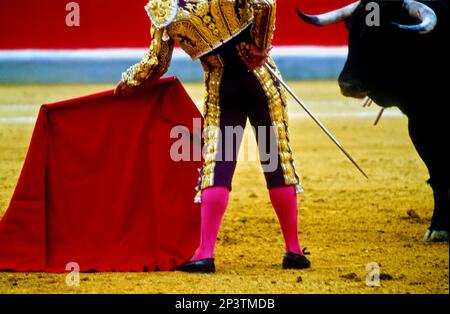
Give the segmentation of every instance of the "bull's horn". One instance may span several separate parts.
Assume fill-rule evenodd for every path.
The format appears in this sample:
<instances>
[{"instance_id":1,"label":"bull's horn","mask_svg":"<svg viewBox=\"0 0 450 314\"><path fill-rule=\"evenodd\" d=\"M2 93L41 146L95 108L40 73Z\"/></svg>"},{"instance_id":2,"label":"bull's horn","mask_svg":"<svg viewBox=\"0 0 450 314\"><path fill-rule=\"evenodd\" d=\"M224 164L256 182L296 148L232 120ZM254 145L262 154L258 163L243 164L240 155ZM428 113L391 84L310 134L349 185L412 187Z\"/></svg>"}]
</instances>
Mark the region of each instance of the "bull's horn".
<instances>
[{"instance_id":1,"label":"bull's horn","mask_svg":"<svg viewBox=\"0 0 450 314\"><path fill-rule=\"evenodd\" d=\"M337 23L342 21L351 16L361 1L356 1L346 6L336 10L326 13L318 15L312 15L306 14L301 11L297 8L296 9L297 13L301 19L308 23L313 24L319 26L325 26Z\"/></svg>"},{"instance_id":2,"label":"bull's horn","mask_svg":"<svg viewBox=\"0 0 450 314\"><path fill-rule=\"evenodd\" d=\"M429 7L419 2L412 0L404 0L404 9L406 9L411 17L419 19L421 23L414 25L405 25L393 22L393 24L400 28L405 30L414 31L424 34L432 31L435 27L437 23L437 18L435 12Z\"/></svg>"}]
</instances>

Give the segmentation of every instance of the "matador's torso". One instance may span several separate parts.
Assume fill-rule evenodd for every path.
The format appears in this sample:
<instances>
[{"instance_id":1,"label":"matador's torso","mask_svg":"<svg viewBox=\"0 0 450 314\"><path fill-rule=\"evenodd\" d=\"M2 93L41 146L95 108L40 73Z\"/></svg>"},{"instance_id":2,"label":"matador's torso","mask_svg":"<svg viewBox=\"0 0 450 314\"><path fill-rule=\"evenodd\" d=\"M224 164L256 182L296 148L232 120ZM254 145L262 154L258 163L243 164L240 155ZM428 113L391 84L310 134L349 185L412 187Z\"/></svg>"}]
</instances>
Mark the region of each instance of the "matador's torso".
<instances>
[{"instance_id":1,"label":"matador's torso","mask_svg":"<svg viewBox=\"0 0 450 314\"><path fill-rule=\"evenodd\" d=\"M258 47L266 50L270 48L275 27L276 0L149 0L145 8L152 22L151 33L152 40L149 51L139 63L129 68L122 76L122 80L129 86L136 86L159 77L166 72L170 62L175 42L194 60L198 58L202 58L202 65L207 68L223 65L218 58L211 57L211 52L245 31L249 35L249 39Z\"/></svg>"},{"instance_id":2,"label":"matador's torso","mask_svg":"<svg viewBox=\"0 0 450 314\"><path fill-rule=\"evenodd\" d=\"M164 31L164 36L168 36L178 43L183 50L194 60L208 53L237 35L248 27L254 22L266 26L261 29L260 25L254 28L253 36L257 45L263 47L270 45L275 16L270 11L272 4L268 1L230 0L150 0L145 7L154 27ZM262 15L257 13L255 18L254 11L265 11Z\"/></svg>"}]
</instances>

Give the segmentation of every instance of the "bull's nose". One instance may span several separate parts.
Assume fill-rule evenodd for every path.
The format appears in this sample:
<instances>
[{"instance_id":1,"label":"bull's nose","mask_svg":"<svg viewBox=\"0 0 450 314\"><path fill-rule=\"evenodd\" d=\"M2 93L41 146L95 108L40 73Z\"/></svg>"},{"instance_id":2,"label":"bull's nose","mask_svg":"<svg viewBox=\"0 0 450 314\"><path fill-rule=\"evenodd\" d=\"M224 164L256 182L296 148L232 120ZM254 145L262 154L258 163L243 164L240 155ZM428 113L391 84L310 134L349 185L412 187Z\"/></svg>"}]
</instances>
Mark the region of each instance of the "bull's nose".
<instances>
[{"instance_id":1,"label":"bull's nose","mask_svg":"<svg viewBox=\"0 0 450 314\"><path fill-rule=\"evenodd\" d=\"M342 94L347 97L362 98L366 97L368 93L367 90L362 87L358 82L354 81L345 81L339 80L339 84L341 91Z\"/></svg>"}]
</instances>

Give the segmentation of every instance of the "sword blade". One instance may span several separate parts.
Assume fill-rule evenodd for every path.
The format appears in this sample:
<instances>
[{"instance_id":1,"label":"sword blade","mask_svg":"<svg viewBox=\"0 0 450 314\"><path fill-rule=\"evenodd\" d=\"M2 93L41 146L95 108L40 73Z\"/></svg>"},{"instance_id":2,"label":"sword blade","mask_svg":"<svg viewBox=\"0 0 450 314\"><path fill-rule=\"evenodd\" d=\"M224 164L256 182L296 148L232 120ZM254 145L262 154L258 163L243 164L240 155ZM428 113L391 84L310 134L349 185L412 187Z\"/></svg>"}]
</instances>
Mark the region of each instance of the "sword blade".
<instances>
[{"instance_id":1,"label":"sword blade","mask_svg":"<svg viewBox=\"0 0 450 314\"><path fill-rule=\"evenodd\" d=\"M321 122L309 109L293 91L278 75L270 65L266 61L265 66L271 75L277 79L278 81L289 93L306 112L336 145L352 163L364 176L368 179L367 175L351 156L344 148L340 143L331 133Z\"/></svg>"}]
</instances>

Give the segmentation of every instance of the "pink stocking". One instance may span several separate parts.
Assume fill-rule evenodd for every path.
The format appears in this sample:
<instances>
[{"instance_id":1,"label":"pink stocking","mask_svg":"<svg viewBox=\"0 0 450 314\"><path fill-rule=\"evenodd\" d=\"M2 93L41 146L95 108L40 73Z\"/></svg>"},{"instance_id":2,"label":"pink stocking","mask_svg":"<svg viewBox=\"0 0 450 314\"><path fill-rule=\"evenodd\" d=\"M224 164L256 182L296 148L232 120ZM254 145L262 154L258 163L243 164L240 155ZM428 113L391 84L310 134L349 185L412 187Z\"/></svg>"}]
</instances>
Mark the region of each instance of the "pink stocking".
<instances>
[{"instance_id":1,"label":"pink stocking","mask_svg":"<svg viewBox=\"0 0 450 314\"><path fill-rule=\"evenodd\" d=\"M269 190L270 199L275 210L280 224L285 241L285 251L299 254L303 254L300 245L298 238L298 209L296 193L294 186L283 186L279 187L276 187Z\"/></svg>"},{"instance_id":2,"label":"pink stocking","mask_svg":"<svg viewBox=\"0 0 450 314\"><path fill-rule=\"evenodd\" d=\"M201 238L199 247L190 261L194 261L207 258L213 258L215 244L218 234L220 225L228 203L229 195L229 188L218 186L209 188L202 190L201 219Z\"/></svg>"}]
</instances>

